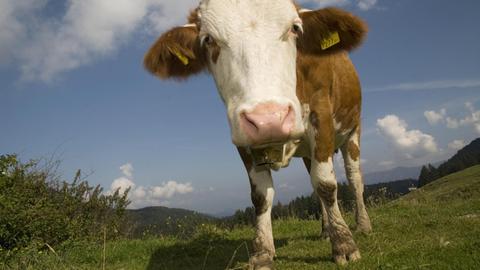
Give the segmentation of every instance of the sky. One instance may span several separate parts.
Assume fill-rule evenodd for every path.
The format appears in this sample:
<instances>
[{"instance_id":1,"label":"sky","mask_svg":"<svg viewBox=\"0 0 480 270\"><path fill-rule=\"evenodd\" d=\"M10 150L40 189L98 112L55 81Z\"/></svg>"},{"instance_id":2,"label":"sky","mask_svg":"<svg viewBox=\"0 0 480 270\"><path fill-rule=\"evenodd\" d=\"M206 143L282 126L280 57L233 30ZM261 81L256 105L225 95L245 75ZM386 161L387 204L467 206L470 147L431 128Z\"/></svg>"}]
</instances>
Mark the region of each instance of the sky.
<instances>
[{"instance_id":1,"label":"sky","mask_svg":"<svg viewBox=\"0 0 480 270\"><path fill-rule=\"evenodd\" d=\"M235 209L251 206L247 175L232 143L224 106L219 97L212 78L206 73L181 82L157 80L142 68L143 55L162 32L173 26L184 24L189 10L198 4L198 0L0 0L0 114L2 118L0 129L0 154L17 153L22 160L54 157L62 161L59 172L65 179L73 179L76 170L81 169L88 177L89 183L102 185L107 193L130 186L131 208L155 205L185 208L212 214L229 214ZM363 88L362 135L362 164L364 172L381 171L400 166L415 166L445 160L470 141L480 136L480 27L480 2L475 0L452 1L448 0L312 0L299 2L305 7L314 9L332 5L347 9L367 21L370 31L362 47L350 54L359 73ZM309 179L301 160L293 160L290 167L274 173L277 200L287 202L294 197L312 193ZM341 158L336 156L337 177L342 180Z\"/></svg>"}]
</instances>

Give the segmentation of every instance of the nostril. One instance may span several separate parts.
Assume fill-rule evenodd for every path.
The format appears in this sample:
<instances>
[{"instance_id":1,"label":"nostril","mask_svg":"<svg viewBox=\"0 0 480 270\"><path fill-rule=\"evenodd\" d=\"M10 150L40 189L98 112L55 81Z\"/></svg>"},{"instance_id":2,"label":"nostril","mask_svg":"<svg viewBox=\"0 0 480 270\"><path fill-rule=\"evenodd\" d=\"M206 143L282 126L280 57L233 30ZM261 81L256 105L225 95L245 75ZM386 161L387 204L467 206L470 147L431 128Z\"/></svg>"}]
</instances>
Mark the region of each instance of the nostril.
<instances>
[{"instance_id":1,"label":"nostril","mask_svg":"<svg viewBox=\"0 0 480 270\"><path fill-rule=\"evenodd\" d=\"M247 113L245 113L245 112L241 114L241 116L245 123L252 128L253 128L258 131L258 129L257 125L256 125L254 120L250 117L249 117Z\"/></svg>"},{"instance_id":2,"label":"nostril","mask_svg":"<svg viewBox=\"0 0 480 270\"><path fill-rule=\"evenodd\" d=\"M295 114L294 109L290 106L289 105L288 110L282 122L282 127L286 128L289 131L294 128L293 127L295 122Z\"/></svg>"}]
</instances>

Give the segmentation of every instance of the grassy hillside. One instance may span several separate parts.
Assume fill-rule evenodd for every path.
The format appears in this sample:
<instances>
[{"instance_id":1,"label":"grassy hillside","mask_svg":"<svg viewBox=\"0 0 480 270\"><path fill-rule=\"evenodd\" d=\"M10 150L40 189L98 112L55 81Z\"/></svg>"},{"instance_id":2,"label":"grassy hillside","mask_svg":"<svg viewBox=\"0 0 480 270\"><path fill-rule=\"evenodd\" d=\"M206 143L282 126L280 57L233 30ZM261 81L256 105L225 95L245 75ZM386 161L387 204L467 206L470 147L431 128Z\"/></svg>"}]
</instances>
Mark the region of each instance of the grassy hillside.
<instances>
[{"instance_id":1,"label":"grassy hillside","mask_svg":"<svg viewBox=\"0 0 480 270\"><path fill-rule=\"evenodd\" d=\"M215 218L210 216L193 211L184 209L170 208L159 206L148 207L132 210L127 210L126 213L127 220L133 225L132 235L136 237L146 233L152 235L170 235L174 233L185 232L194 230L199 224L206 223L215 220ZM182 225L181 229L177 228Z\"/></svg>"},{"instance_id":2,"label":"grassy hillside","mask_svg":"<svg viewBox=\"0 0 480 270\"><path fill-rule=\"evenodd\" d=\"M367 236L355 234L355 239L359 245L363 257L361 261L349 265L346 269L480 269L480 166L475 166L460 172L447 176L432 183L393 202L370 209L374 232ZM245 269L251 247L250 243L253 236L253 229L244 227L229 231L223 231L209 225L201 226L196 236L189 240L180 240L173 238L162 238L139 240L124 240L106 243L106 269L210 269ZM277 253L276 263L277 269L338 269L330 259L330 245L327 241L319 239L319 223L315 221L284 220L274 222L274 234L276 239ZM48 250L41 254L17 253L9 263L11 268L50 269L101 269L103 262L102 256L103 246L100 240L98 244L70 244L54 253ZM352 224L352 216L347 216L348 223Z\"/></svg>"}]
</instances>

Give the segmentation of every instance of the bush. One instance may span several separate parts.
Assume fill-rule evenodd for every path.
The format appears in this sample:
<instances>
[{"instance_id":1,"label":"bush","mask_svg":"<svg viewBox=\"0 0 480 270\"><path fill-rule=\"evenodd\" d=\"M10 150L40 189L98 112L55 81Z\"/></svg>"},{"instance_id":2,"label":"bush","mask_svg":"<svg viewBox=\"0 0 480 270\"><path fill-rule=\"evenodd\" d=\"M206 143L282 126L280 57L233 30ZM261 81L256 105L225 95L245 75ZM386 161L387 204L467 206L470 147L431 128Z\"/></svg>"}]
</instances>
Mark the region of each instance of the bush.
<instances>
[{"instance_id":1,"label":"bush","mask_svg":"<svg viewBox=\"0 0 480 270\"><path fill-rule=\"evenodd\" d=\"M54 169L59 163L48 163L41 168L38 161L31 161L24 163L19 162L16 155L1 155L0 160L0 250L11 250L33 245L37 247L55 246L67 240L92 239L102 240L105 229L109 239L119 236L122 231L125 209L128 204L127 193L120 195L118 191L111 195L104 195L100 186L93 187L83 180L79 170L72 183L60 180Z\"/></svg>"}]
</instances>

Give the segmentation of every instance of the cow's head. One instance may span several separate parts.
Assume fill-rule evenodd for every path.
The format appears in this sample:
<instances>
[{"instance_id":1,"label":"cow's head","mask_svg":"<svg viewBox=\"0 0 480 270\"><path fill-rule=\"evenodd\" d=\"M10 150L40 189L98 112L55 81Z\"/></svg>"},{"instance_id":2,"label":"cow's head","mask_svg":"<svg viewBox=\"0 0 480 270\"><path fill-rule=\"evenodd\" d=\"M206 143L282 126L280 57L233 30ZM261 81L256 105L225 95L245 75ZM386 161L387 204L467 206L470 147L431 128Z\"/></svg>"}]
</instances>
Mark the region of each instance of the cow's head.
<instances>
[{"instance_id":1,"label":"cow's head","mask_svg":"<svg viewBox=\"0 0 480 270\"><path fill-rule=\"evenodd\" d=\"M297 52L307 54L324 54L336 50L349 49L359 43L363 34L358 29L366 30L362 22L350 14L337 9L324 9L316 11L302 11L290 0L202 0L200 6L189 16L189 24L171 29L160 37L145 56L144 65L150 72L162 78L184 78L208 68L215 80L220 95L226 106L233 142L236 146L260 146L299 138L304 131L301 106L296 94L296 66ZM341 40L328 49L321 47L332 34L337 33Z\"/></svg>"}]
</instances>

